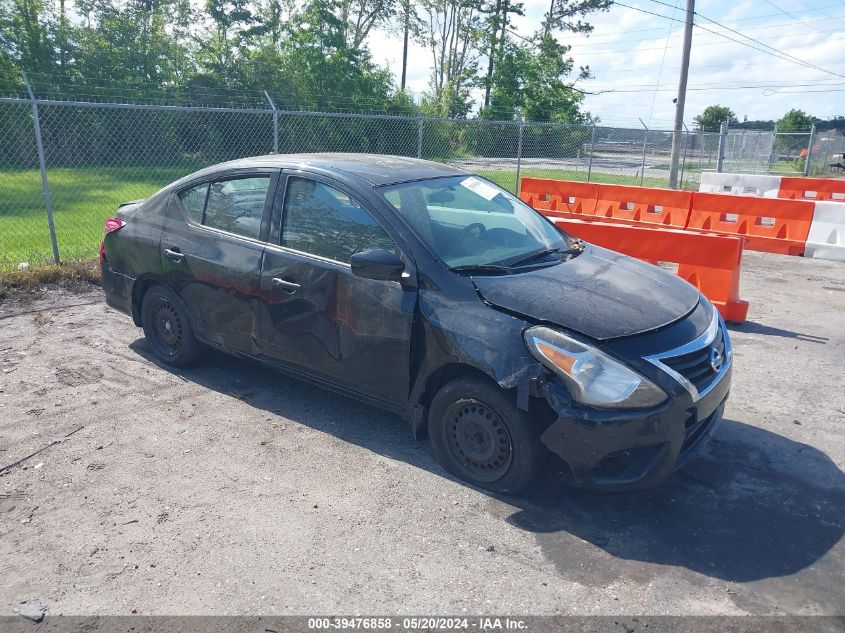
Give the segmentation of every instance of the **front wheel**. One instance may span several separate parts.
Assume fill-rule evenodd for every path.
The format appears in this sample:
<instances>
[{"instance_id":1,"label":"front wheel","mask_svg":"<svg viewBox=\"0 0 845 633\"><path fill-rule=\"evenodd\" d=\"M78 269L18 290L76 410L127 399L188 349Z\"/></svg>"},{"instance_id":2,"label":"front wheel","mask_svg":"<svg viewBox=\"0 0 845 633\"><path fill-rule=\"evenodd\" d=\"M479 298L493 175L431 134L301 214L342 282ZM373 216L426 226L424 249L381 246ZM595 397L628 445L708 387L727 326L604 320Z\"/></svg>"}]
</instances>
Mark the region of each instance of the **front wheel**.
<instances>
[{"instance_id":1,"label":"front wheel","mask_svg":"<svg viewBox=\"0 0 845 633\"><path fill-rule=\"evenodd\" d=\"M538 472L541 452L539 434L534 428L526 412L517 409L504 392L496 386L476 379L465 378L452 381L441 388L432 401L429 413L429 434L434 452L441 464L452 474L471 483L496 492L513 494L523 491L533 482Z\"/></svg>"},{"instance_id":2,"label":"front wheel","mask_svg":"<svg viewBox=\"0 0 845 633\"><path fill-rule=\"evenodd\" d=\"M194 336L189 319L181 302L172 290L162 285L155 285L148 289L143 298L141 309L142 324L146 340L157 357L166 364L180 367L189 365L201 355L201 346Z\"/></svg>"}]
</instances>

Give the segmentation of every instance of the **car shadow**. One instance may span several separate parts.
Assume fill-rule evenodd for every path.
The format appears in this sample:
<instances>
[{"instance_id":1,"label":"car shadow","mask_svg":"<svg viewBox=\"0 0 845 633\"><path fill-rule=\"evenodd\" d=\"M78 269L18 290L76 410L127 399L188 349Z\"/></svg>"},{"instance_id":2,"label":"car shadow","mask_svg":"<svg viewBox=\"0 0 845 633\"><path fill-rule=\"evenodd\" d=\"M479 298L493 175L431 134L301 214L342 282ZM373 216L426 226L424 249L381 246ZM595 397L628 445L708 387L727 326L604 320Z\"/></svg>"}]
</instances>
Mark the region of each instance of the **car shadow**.
<instances>
[{"instance_id":1,"label":"car shadow","mask_svg":"<svg viewBox=\"0 0 845 633\"><path fill-rule=\"evenodd\" d=\"M739 324L731 323L727 324L730 331L753 334L759 334L771 336L775 336L822 344L826 344L829 340L829 338L804 333L796 332L749 321Z\"/></svg>"},{"instance_id":2,"label":"car shadow","mask_svg":"<svg viewBox=\"0 0 845 633\"><path fill-rule=\"evenodd\" d=\"M845 475L825 453L813 447L738 420L726 419L714 438L691 463L660 488L646 492L623 494L600 494L572 489L550 473L539 486L520 498L483 493L516 509L506 520L519 529L535 534L544 554L561 570L579 566L590 543L616 559L683 567L707 576L733 582L746 582L794 574L814 564L838 543L845 532ZM129 346L134 352L181 378L359 446L456 481L437 464L426 442L412 442L407 425L396 416L249 362L213 353L196 368L176 369L157 363L141 338ZM585 585L602 565L581 566Z\"/></svg>"}]
</instances>

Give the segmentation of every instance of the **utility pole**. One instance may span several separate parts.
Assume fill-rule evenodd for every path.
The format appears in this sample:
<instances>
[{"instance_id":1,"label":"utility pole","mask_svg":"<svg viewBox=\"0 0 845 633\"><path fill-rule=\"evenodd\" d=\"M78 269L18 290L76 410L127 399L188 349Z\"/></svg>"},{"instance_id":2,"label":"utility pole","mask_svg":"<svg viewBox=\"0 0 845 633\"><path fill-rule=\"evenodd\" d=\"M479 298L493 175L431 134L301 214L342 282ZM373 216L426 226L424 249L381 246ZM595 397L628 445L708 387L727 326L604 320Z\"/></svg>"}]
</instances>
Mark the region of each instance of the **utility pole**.
<instances>
[{"instance_id":1,"label":"utility pole","mask_svg":"<svg viewBox=\"0 0 845 633\"><path fill-rule=\"evenodd\" d=\"M411 0L406 0L405 4L404 27L403 56L400 90L404 91L406 86L408 49L409 41L410 19L410 7Z\"/></svg>"},{"instance_id":2,"label":"utility pole","mask_svg":"<svg viewBox=\"0 0 845 633\"><path fill-rule=\"evenodd\" d=\"M695 0L686 0L686 13L681 68L676 106L675 120L670 167L669 187L673 189L678 188L678 178L679 166L682 143L682 133L691 49L693 24L695 9Z\"/></svg>"}]
</instances>

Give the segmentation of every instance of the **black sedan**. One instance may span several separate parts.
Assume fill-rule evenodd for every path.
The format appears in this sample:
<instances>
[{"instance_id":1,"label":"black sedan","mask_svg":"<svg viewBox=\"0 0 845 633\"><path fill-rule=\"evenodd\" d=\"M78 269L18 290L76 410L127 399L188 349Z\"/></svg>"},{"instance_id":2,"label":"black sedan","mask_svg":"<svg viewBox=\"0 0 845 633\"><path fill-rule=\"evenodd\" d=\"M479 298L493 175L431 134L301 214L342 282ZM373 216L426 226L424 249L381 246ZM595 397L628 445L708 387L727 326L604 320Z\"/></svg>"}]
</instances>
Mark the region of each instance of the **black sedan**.
<instances>
[{"instance_id":1,"label":"black sedan","mask_svg":"<svg viewBox=\"0 0 845 633\"><path fill-rule=\"evenodd\" d=\"M409 158L346 154L313 154L249 158L207 168L171 184L145 201L125 204L108 220L100 257L107 304L132 316L161 362L181 367L197 360L206 347L264 362L294 375L402 415L416 438L427 432L437 458L453 475L499 493L525 490L549 455L562 459L576 485L613 490L649 487L663 480L711 436L720 421L730 385L732 358L727 330L718 312L692 285L659 268L572 238L511 194L487 180L451 166Z\"/></svg>"}]
</instances>

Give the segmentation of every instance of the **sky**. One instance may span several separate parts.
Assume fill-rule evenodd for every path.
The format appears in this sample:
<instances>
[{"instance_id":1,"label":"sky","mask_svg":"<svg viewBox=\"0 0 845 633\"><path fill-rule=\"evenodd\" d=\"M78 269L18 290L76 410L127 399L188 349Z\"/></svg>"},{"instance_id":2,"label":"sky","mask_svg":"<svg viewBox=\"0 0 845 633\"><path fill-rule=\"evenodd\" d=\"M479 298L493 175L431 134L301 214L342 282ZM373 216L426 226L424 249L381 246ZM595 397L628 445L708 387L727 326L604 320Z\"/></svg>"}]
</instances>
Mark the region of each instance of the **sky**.
<instances>
[{"instance_id":1,"label":"sky","mask_svg":"<svg viewBox=\"0 0 845 633\"><path fill-rule=\"evenodd\" d=\"M696 24L764 51L756 50L698 27L694 28L687 99L684 121L689 127L706 106L717 104L730 107L741 120L777 120L794 107L821 118L845 114L845 0L696 0ZM672 128L681 59L685 0L619 0L629 7L615 5L608 11L588 16L595 28L591 36L566 34L559 39L573 47L570 54L577 66L589 66L594 78L576 83L576 87L589 93L582 107L608 125L640 126L640 118L650 129ZM398 78L401 72L402 37L381 32L369 40L375 62L388 66ZM426 90L432 66L430 51L415 43L409 53L408 86L414 93ZM537 29L549 0L524 0L526 15L515 20L514 29L525 37ZM796 58L817 68L792 62L785 56ZM473 93L478 101L482 93L480 89ZM707 19L734 30L726 30Z\"/></svg>"}]
</instances>

